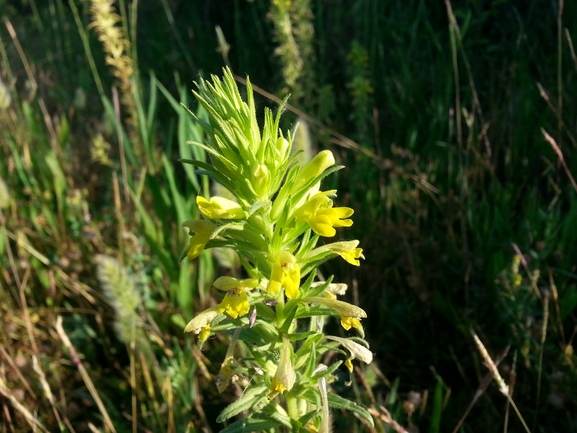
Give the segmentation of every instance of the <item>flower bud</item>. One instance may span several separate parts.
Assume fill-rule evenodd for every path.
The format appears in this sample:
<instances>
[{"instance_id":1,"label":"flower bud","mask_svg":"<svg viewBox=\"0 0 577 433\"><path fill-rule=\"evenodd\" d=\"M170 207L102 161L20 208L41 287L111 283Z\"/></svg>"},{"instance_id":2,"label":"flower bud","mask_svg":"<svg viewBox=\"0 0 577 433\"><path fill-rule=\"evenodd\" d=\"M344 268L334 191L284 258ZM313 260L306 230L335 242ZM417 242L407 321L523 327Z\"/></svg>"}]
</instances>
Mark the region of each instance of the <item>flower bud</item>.
<instances>
[{"instance_id":1,"label":"flower bud","mask_svg":"<svg viewBox=\"0 0 577 433\"><path fill-rule=\"evenodd\" d=\"M297 175L293 189L293 193L309 181L317 177L328 168L334 165L336 161L335 161L333 153L329 150L325 150L320 152L309 162L302 168L301 172Z\"/></svg>"},{"instance_id":2,"label":"flower bud","mask_svg":"<svg viewBox=\"0 0 577 433\"><path fill-rule=\"evenodd\" d=\"M253 182L252 186L259 197L263 197L267 194L270 181L270 172L267 166L263 164L257 164L253 170L252 174Z\"/></svg>"},{"instance_id":3,"label":"flower bud","mask_svg":"<svg viewBox=\"0 0 577 433\"><path fill-rule=\"evenodd\" d=\"M293 367L291 359L291 345L289 341L286 337L283 337L283 346L281 350L281 354L278 367L270 387L269 398L272 398L277 395L291 390L296 380L296 374Z\"/></svg>"}]
</instances>

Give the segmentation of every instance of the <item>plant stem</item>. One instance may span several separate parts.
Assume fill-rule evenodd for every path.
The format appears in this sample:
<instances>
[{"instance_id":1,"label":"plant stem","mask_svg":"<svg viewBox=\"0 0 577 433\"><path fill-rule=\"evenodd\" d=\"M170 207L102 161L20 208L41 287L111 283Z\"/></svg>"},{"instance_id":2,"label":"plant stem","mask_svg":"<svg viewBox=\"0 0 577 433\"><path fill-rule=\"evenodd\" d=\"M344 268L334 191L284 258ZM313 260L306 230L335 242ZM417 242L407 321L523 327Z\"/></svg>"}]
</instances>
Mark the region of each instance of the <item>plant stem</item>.
<instances>
[{"instance_id":1,"label":"plant stem","mask_svg":"<svg viewBox=\"0 0 577 433\"><path fill-rule=\"evenodd\" d=\"M293 420L298 420L300 417L298 406L298 400L296 397L292 396L290 392L286 394L287 410L289 417Z\"/></svg>"}]
</instances>

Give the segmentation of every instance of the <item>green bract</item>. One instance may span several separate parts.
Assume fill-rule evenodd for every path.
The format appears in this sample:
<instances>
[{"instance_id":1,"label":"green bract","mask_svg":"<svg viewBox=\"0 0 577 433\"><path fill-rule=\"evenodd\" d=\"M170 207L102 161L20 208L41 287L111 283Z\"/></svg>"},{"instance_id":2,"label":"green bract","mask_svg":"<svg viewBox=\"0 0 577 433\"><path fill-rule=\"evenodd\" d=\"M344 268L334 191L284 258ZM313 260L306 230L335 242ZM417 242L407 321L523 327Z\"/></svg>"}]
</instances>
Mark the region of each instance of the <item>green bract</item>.
<instances>
[{"instance_id":1,"label":"green bract","mask_svg":"<svg viewBox=\"0 0 577 433\"><path fill-rule=\"evenodd\" d=\"M233 335L219 374L214 381L221 392L235 379L245 388L241 397L225 409L218 418L219 423L243 412L251 419L238 422L238 431L244 431L247 422L257 420L269 431L277 431L284 425L287 431L324 431L330 426L329 407L345 408L354 411L372 425L372 418L363 408L330 393L326 384L333 381L332 374L342 361L326 366L320 364L321 355L340 346L348 349L347 368L352 369L351 360L358 359L370 364L373 355L365 346L348 339L325 335L317 320L318 316L338 316L344 329L356 328L363 335L361 320L367 314L360 307L335 299L346 291L346 284L315 281L317 266L338 255L357 267L363 252L356 240L327 243L317 248L319 237L335 237L337 228L351 226L353 209L333 206L336 190L320 191L322 178L343 167L336 166L333 154L325 149L303 166L295 155L291 155L292 134L280 132L279 122L286 100L275 114L265 107L263 129L258 125L251 85L247 78L246 103L242 98L230 71L226 68L223 81L213 75L211 83L202 79L194 95L209 113L208 123L198 118L206 133L206 143L189 143L204 149L210 156L212 165L193 160L182 161L197 166L198 171L227 188L236 200L220 197L197 197L197 204L204 218L184 223L192 236L182 255L192 260L208 247L227 247L236 251L247 275L245 279L222 276L214 282L215 292L224 292L220 305L205 310L192 319L185 330L195 332L201 345L215 332L229 332ZM235 423L227 427L227 432L235 431Z\"/></svg>"}]
</instances>

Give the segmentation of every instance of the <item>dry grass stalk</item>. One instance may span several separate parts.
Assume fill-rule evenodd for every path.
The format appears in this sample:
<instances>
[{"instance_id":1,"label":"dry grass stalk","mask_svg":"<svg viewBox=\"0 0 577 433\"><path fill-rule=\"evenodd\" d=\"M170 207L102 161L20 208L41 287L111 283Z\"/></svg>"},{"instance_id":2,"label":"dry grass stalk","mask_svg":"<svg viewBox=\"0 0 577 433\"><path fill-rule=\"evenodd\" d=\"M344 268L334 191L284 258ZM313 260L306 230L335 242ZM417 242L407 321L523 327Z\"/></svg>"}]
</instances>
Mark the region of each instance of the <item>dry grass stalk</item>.
<instances>
[{"instance_id":1,"label":"dry grass stalk","mask_svg":"<svg viewBox=\"0 0 577 433\"><path fill-rule=\"evenodd\" d=\"M561 150L554 139L541 127L541 131L548 142L550 144L557 155L566 173L570 180L575 191L577 192L577 184L570 171L565 161L563 154Z\"/></svg>"},{"instance_id":2,"label":"dry grass stalk","mask_svg":"<svg viewBox=\"0 0 577 433\"><path fill-rule=\"evenodd\" d=\"M58 316L55 328L62 342L69 352L70 355L89 391L97 406L101 412L106 429L111 432L116 433L116 431L111 419L102 400L82 362L80 357L76 351L62 325L63 320L62 316Z\"/></svg>"},{"instance_id":3,"label":"dry grass stalk","mask_svg":"<svg viewBox=\"0 0 577 433\"><path fill-rule=\"evenodd\" d=\"M409 433L407 429L406 429L393 419L390 413L384 406L380 405L378 410L372 408L368 408L368 412L374 417L378 419L385 424L392 428L395 432L400 433Z\"/></svg>"},{"instance_id":4,"label":"dry grass stalk","mask_svg":"<svg viewBox=\"0 0 577 433\"><path fill-rule=\"evenodd\" d=\"M511 405L515 411L526 432L531 433L525 421L516 405L513 400L510 393L509 386L505 382L499 372L494 362L488 353L485 347L481 341L473 330L471 330L471 333L487 367L489 369L498 385L499 385L499 390L503 395L507 397L508 401Z\"/></svg>"},{"instance_id":5,"label":"dry grass stalk","mask_svg":"<svg viewBox=\"0 0 577 433\"><path fill-rule=\"evenodd\" d=\"M485 347L478 337L474 331L472 331L472 335L479 350L487 367L493 375L493 376L499 387L499 391L505 395L508 395L509 391L508 387L499 372L497 367L488 353Z\"/></svg>"},{"instance_id":6,"label":"dry grass stalk","mask_svg":"<svg viewBox=\"0 0 577 433\"><path fill-rule=\"evenodd\" d=\"M477 389L473 398L466 410L454 429L452 433L457 433L460 429L471 410L478 400L484 393L492 381L493 379L493 375L490 371L485 377ZM498 366L502 360L506 357L511 346L507 346L503 352L497 356L495 361L495 365Z\"/></svg>"},{"instance_id":7,"label":"dry grass stalk","mask_svg":"<svg viewBox=\"0 0 577 433\"><path fill-rule=\"evenodd\" d=\"M48 433L48 431L42 424L26 407L21 404L15 396L14 396L6 385L2 378L0 378L0 395L4 396L7 400L11 402L13 406L26 420L29 424L33 431L41 430L40 431Z\"/></svg>"},{"instance_id":8,"label":"dry grass stalk","mask_svg":"<svg viewBox=\"0 0 577 433\"><path fill-rule=\"evenodd\" d=\"M48 400L52 407L54 414L59 426L63 427L62 419L56 408L57 403L52 392L49 384L38 360L37 356L32 355L33 364L33 368L36 373L37 374L43 390L45 398Z\"/></svg>"}]
</instances>

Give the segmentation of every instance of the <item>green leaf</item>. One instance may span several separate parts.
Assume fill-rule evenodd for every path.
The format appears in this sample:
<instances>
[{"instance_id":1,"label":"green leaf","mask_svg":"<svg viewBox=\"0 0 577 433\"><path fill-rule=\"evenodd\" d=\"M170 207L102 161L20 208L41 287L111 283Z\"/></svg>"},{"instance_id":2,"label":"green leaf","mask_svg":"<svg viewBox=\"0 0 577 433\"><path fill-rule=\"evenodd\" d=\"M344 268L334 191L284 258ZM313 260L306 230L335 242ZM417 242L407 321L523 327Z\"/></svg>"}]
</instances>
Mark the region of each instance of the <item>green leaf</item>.
<instances>
[{"instance_id":1,"label":"green leaf","mask_svg":"<svg viewBox=\"0 0 577 433\"><path fill-rule=\"evenodd\" d=\"M290 334L287 334L289 341L298 341L309 337L314 335L318 335L318 331L308 331L306 332Z\"/></svg>"},{"instance_id":2,"label":"green leaf","mask_svg":"<svg viewBox=\"0 0 577 433\"><path fill-rule=\"evenodd\" d=\"M314 332L314 334L308 337L308 338L295 353L295 368L298 369L303 365L308 358L309 360L309 355L313 353L311 349L315 344L319 343L322 339L324 335Z\"/></svg>"},{"instance_id":3,"label":"green leaf","mask_svg":"<svg viewBox=\"0 0 577 433\"><path fill-rule=\"evenodd\" d=\"M307 361L305 371L305 376L309 377L312 376L312 375L314 371L317 366L317 356L318 352L316 348L316 344L313 343L310 351L307 355Z\"/></svg>"},{"instance_id":4,"label":"green leaf","mask_svg":"<svg viewBox=\"0 0 577 433\"><path fill-rule=\"evenodd\" d=\"M355 413L365 420L366 420L370 427L374 427L374 422L372 417L367 410L353 402L337 395L333 394L327 394L328 402L330 407L336 409L344 409L351 412Z\"/></svg>"},{"instance_id":5,"label":"green leaf","mask_svg":"<svg viewBox=\"0 0 577 433\"><path fill-rule=\"evenodd\" d=\"M255 344L259 346L264 346L270 344L278 339L278 335L275 328L271 326L267 326L264 321L259 321L256 325L251 328L244 328L241 333L239 338L247 343L251 344Z\"/></svg>"},{"instance_id":6,"label":"green leaf","mask_svg":"<svg viewBox=\"0 0 577 433\"><path fill-rule=\"evenodd\" d=\"M235 189L230 180L222 175L222 173L214 168L208 164L202 161L196 159L192 159L180 158L179 161L184 164L188 164L193 165L200 168L202 170L196 170L195 173L200 175L204 175L208 176L225 187L225 188L234 193Z\"/></svg>"},{"instance_id":7,"label":"green leaf","mask_svg":"<svg viewBox=\"0 0 577 433\"><path fill-rule=\"evenodd\" d=\"M342 360L335 362L329 366L326 370L323 370L311 377L311 380L317 380L322 377L327 377L331 375L334 371L338 369L343 362Z\"/></svg>"},{"instance_id":8,"label":"green leaf","mask_svg":"<svg viewBox=\"0 0 577 433\"><path fill-rule=\"evenodd\" d=\"M329 279L322 284L313 288L309 289L309 290L306 294L307 297L313 297L322 296L323 292L327 289L328 285L332 282L334 276L331 276Z\"/></svg>"},{"instance_id":9,"label":"green leaf","mask_svg":"<svg viewBox=\"0 0 577 433\"><path fill-rule=\"evenodd\" d=\"M322 402L320 394L318 387L308 387L310 388L305 388L302 392L298 394L298 397L303 399L313 404L317 407L320 407L322 404Z\"/></svg>"},{"instance_id":10,"label":"green leaf","mask_svg":"<svg viewBox=\"0 0 577 433\"><path fill-rule=\"evenodd\" d=\"M560 318L562 322L574 309L577 305L577 291L576 286L570 286L560 298Z\"/></svg>"},{"instance_id":11,"label":"green leaf","mask_svg":"<svg viewBox=\"0 0 577 433\"><path fill-rule=\"evenodd\" d=\"M268 387L261 385L250 388L237 400L225 408L217 418L217 422L221 423L230 418L244 411L249 409L258 404L265 399L268 392Z\"/></svg>"},{"instance_id":12,"label":"green leaf","mask_svg":"<svg viewBox=\"0 0 577 433\"><path fill-rule=\"evenodd\" d=\"M309 412L301 417L298 421L299 421L300 425L304 426L311 420L320 413L320 410L314 410L310 412Z\"/></svg>"},{"instance_id":13,"label":"green leaf","mask_svg":"<svg viewBox=\"0 0 577 433\"><path fill-rule=\"evenodd\" d=\"M279 427L281 424L280 422L272 418L268 418L262 419L250 418L237 421L225 428L220 431L220 433L249 433L266 430Z\"/></svg>"},{"instance_id":14,"label":"green leaf","mask_svg":"<svg viewBox=\"0 0 577 433\"><path fill-rule=\"evenodd\" d=\"M295 302L289 301L289 303L287 303L288 308L285 310L286 317L284 322L280 330L278 331L283 333L288 334L289 327L292 325L295 315L298 309L298 304Z\"/></svg>"},{"instance_id":15,"label":"green leaf","mask_svg":"<svg viewBox=\"0 0 577 433\"><path fill-rule=\"evenodd\" d=\"M441 377L433 370L437 382L434 393L432 417L429 429L429 433L437 433L440 431L441 417L444 405L443 390L445 386Z\"/></svg>"}]
</instances>

